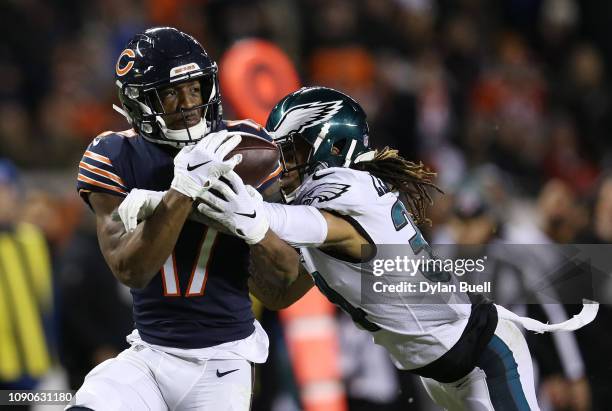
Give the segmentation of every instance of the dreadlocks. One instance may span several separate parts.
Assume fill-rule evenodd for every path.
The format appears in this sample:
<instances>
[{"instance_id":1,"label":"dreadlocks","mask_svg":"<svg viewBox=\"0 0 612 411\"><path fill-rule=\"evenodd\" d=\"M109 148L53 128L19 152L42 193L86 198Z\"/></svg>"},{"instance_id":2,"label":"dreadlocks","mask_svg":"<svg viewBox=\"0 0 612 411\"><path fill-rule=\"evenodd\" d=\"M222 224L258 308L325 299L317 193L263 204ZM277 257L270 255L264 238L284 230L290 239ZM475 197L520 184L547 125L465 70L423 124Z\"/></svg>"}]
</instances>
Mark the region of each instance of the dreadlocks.
<instances>
[{"instance_id":1,"label":"dreadlocks","mask_svg":"<svg viewBox=\"0 0 612 411\"><path fill-rule=\"evenodd\" d=\"M425 216L427 204L432 204L433 202L428 190L430 188L442 193L441 189L435 185L432 180L437 174L427 169L420 161L418 164L407 160L400 156L397 150L386 147L384 149L375 151L374 158L369 161L365 161L352 164L351 168L362 171L366 171L382 180L386 183L391 185L393 190L397 190L404 198L404 203L408 208L416 224L426 223L431 224L431 221Z\"/></svg>"}]
</instances>

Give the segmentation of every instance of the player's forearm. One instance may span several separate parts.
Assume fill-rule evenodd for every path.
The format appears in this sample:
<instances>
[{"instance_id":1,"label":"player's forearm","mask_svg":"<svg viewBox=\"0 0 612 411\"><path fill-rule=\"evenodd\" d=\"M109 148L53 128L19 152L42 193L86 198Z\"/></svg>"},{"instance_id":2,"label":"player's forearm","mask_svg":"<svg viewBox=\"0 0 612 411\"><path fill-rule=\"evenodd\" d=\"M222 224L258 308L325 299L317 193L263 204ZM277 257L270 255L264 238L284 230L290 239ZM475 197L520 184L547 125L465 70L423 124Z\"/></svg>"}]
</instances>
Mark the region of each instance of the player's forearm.
<instances>
[{"instance_id":1,"label":"player's forearm","mask_svg":"<svg viewBox=\"0 0 612 411\"><path fill-rule=\"evenodd\" d=\"M290 246L282 240L272 231L268 230L263 240L258 243L251 246L251 270L260 275L265 275L267 283L280 289L284 289L293 282L297 278L299 271L299 257L296 251Z\"/></svg>"},{"instance_id":2,"label":"player's forearm","mask_svg":"<svg viewBox=\"0 0 612 411\"><path fill-rule=\"evenodd\" d=\"M299 258L296 252L283 241L278 238L270 229L263 240L258 243L251 246L250 258L251 262L250 267L249 290L254 295L262 302L265 307L271 310L277 310L283 307L284 296L290 285L298 275Z\"/></svg>"},{"instance_id":3,"label":"player's forearm","mask_svg":"<svg viewBox=\"0 0 612 411\"><path fill-rule=\"evenodd\" d=\"M263 303L265 307L271 310L278 310L283 309L291 305L298 300L309 290L315 285L310 275L305 270L301 270L296 280L287 287L283 288L270 285L266 276L253 273L249 279L249 291Z\"/></svg>"},{"instance_id":4,"label":"player's forearm","mask_svg":"<svg viewBox=\"0 0 612 411\"><path fill-rule=\"evenodd\" d=\"M249 290L254 295L270 310L278 310L288 307L304 295L314 284L311 278L301 265L299 255L296 251L283 241L273 231L269 230L263 240L256 244L251 246L251 262L249 284Z\"/></svg>"},{"instance_id":5,"label":"player's forearm","mask_svg":"<svg viewBox=\"0 0 612 411\"><path fill-rule=\"evenodd\" d=\"M146 286L157 273L174 248L185 221L192 210L192 199L173 190L169 190L152 215L137 226L136 230L129 233L123 232L114 248L112 269L119 280L132 288L141 288Z\"/></svg>"}]
</instances>

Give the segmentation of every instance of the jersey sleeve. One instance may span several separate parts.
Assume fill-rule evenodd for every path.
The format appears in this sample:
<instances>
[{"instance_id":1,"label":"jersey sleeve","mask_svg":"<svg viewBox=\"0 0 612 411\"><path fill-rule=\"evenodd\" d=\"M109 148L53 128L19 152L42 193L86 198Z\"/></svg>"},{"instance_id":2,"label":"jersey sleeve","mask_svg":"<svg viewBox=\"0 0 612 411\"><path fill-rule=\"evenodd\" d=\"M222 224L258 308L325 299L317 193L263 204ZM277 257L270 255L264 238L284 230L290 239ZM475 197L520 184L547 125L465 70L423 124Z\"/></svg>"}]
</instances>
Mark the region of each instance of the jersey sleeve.
<instances>
[{"instance_id":1,"label":"jersey sleeve","mask_svg":"<svg viewBox=\"0 0 612 411\"><path fill-rule=\"evenodd\" d=\"M366 212L366 205L372 202L372 198L370 191L373 191L373 187L367 178L369 178L369 174L345 168L327 168L316 172L307 179L302 186L296 197L296 204L310 205L317 208L331 210L344 215L360 215Z\"/></svg>"},{"instance_id":2,"label":"jersey sleeve","mask_svg":"<svg viewBox=\"0 0 612 411\"><path fill-rule=\"evenodd\" d=\"M123 197L127 195L129 190L118 169L116 155L116 148L120 141L112 136L97 136L87 148L84 153L79 164L77 183L77 189L81 197L89 205L88 195L92 192L99 192Z\"/></svg>"}]
</instances>

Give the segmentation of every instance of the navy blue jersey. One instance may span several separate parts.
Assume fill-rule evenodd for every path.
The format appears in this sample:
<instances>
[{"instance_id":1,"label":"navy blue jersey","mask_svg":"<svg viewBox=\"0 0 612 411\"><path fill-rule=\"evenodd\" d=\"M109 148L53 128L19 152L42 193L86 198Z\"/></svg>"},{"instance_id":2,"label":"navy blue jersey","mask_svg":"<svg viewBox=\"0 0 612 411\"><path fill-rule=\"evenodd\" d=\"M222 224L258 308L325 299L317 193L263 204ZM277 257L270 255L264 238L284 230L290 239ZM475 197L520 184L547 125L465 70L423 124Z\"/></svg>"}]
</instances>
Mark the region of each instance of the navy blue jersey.
<instances>
[{"instance_id":1,"label":"navy blue jersey","mask_svg":"<svg viewBox=\"0 0 612 411\"><path fill-rule=\"evenodd\" d=\"M173 252L158 273L146 287L141 289L132 289L134 321L142 339L153 344L183 348L203 348L248 337L254 330L252 309L247 286L248 246L240 239L219 233L215 230L197 222L188 220L183 227ZM96 137L86 150L80 163L77 187L82 198L88 203L88 192L99 192L124 197L134 188L160 191L169 190L173 176L173 159L177 150L171 147L150 142L133 131L117 133L106 133ZM249 121L226 121L221 126L232 131L243 131L272 140L263 128Z\"/></svg>"}]
</instances>

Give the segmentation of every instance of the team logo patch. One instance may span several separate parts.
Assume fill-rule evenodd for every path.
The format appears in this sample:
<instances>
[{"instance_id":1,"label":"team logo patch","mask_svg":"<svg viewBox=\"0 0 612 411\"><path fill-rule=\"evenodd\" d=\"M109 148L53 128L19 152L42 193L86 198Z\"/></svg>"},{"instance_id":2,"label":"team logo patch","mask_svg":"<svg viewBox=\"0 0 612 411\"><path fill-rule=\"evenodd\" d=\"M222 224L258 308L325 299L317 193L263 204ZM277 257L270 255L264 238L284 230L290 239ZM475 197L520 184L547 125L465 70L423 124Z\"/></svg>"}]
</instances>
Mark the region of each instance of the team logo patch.
<instances>
[{"instance_id":1,"label":"team logo patch","mask_svg":"<svg viewBox=\"0 0 612 411\"><path fill-rule=\"evenodd\" d=\"M197 63L190 63L188 64L187 64L175 67L170 70L170 77L174 77L185 74L194 71L201 69Z\"/></svg>"},{"instance_id":2,"label":"team logo patch","mask_svg":"<svg viewBox=\"0 0 612 411\"><path fill-rule=\"evenodd\" d=\"M338 100L329 102L315 102L294 106L284 114L271 132L276 137L280 137L288 135L295 132L299 133L306 129L326 122L334 116L342 107L342 101Z\"/></svg>"},{"instance_id":3,"label":"team logo patch","mask_svg":"<svg viewBox=\"0 0 612 411\"><path fill-rule=\"evenodd\" d=\"M310 205L315 201L324 202L333 200L341 196L348 191L351 185L339 183L321 183L298 195L296 202L297 204Z\"/></svg>"},{"instance_id":4,"label":"team logo patch","mask_svg":"<svg viewBox=\"0 0 612 411\"><path fill-rule=\"evenodd\" d=\"M134 63L135 53L132 49L125 49L120 55L117 61L116 66L116 74L119 76L123 76L129 72L133 68ZM124 57L128 57L126 64L121 66L122 59L124 59Z\"/></svg>"}]
</instances>

